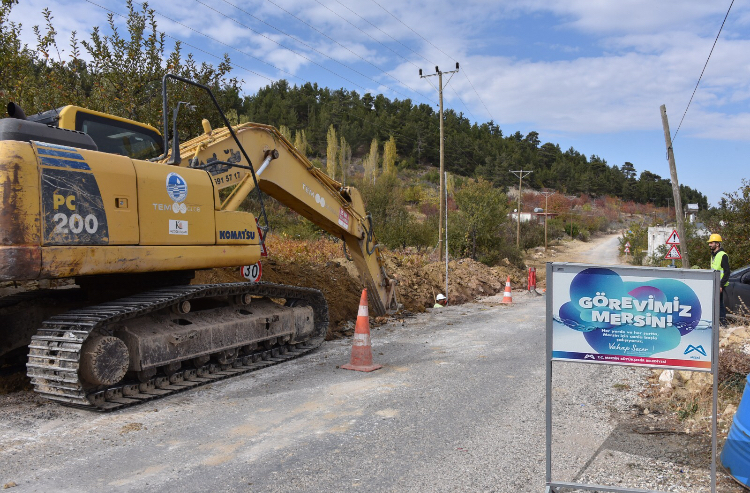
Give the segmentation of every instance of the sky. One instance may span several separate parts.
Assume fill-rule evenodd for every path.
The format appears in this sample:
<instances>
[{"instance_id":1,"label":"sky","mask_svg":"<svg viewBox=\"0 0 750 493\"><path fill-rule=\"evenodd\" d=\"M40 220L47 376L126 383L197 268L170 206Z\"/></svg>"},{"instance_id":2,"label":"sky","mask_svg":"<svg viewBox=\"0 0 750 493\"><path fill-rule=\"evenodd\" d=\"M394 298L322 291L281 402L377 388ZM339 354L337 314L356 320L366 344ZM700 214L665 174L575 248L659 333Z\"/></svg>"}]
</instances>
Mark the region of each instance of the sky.
<instances>
[{"instance_id":1,"label":"sky","mask_svg":"<svg viewBox=\"0 0 750 493\"><path fill-rule=\"evenodd\" d=\"M631 162L639 173L645 170L670 178L660 106L666 105L680 184L697 189L715 206L724 194L737 191L748 176L750 140L750 4L740 1L733 4L690 106L689 102L732 0L462 0L294 0L152 0L148 5L157 12L158 29L167 34L167 53L177 38L183 42L183 52L214 65L227 52L246 96L281 78L298 85L309 82L335 89L341 88L437 106L437 77L419 78L419 73L449 72L460 62L458 74L444 74L444 107L462 113L474 123L494 121L506 135L538 131L540 140L604 159L611 166ZM88 39L95 25L108 34L107 13L114 12L119 31L125 34L125 0L20 0L11 13L11 20L22 24L24 41L34 47L33 25L44 26L43 8L51 9L62 59L69 55L67 41L74 29L79 39Z\"/></svg>"}]
</instances>

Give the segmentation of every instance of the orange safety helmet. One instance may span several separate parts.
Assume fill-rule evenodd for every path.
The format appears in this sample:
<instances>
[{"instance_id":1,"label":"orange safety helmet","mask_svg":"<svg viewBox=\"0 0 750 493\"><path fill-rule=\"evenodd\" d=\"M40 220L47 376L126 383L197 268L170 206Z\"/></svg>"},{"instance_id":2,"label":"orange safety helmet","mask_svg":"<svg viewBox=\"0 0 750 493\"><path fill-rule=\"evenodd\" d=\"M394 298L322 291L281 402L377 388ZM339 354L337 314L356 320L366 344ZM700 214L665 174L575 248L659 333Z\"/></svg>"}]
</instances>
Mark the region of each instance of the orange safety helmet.
<instances>
[{"instance_id":1,"label":"orange safety helmet","mask_svg":"<svg viewBox=\"0 0 750 493\"><path fill-rule=\"evenodd\" d=\"M711 242L717 242L721 243L722 242L722 238L719 234L713 233L715 234L711 234L708 240L709 244Z\"/></svg>"}]
</instances>

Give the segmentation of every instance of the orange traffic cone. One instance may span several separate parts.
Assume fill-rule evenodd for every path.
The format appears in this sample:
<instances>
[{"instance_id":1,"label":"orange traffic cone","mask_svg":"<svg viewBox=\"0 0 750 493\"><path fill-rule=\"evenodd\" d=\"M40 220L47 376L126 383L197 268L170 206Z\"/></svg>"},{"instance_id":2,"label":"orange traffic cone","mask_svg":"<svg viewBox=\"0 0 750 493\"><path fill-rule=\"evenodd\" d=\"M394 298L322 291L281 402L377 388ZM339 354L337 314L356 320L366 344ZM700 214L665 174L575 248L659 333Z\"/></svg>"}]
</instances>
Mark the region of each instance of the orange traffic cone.
<instances>
[{"instance_id":1,"label":"orange traffic cone","mask_svg":"<svg viewBox=\"0 0 750 493\"><path fill-rule=\"evenodd\" d=\"M508 276L507 279L503 298L501 302L502 303L506 304L510 304L513 302L512 299L511 289L510 276Z\"/></svg>"},{"instance_id":2,"label":"orange traffic cone","mask_svg":"<svg viewBox=\"0 0 750 493\"><path fill-rule=\"evenodd\" d=\"M367 299L367 289L363 289L353 339L351 359L349 364L340 366L343 369L368 372L382 368L382 365L373 364L369 323L369 315Z\"/></svg>"}]
</instances>

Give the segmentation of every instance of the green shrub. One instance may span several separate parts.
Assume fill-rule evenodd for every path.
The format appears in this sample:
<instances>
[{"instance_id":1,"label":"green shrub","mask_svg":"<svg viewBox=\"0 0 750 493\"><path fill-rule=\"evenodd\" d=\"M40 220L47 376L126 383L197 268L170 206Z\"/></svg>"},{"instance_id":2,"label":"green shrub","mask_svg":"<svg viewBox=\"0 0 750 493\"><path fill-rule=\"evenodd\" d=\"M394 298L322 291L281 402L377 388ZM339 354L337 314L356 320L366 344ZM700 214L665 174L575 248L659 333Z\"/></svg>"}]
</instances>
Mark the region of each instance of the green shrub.
<instances>
[{"instance_id":1,"label":"green shrub","mask_svg":"<svg viewBox=\"0 0 750 493\"><path fill-rule=\"evenodd\" d=\"M415 205L419 205L422 201L424 190L421 184L417 184L404 188L404 200L408 203Z\"/></svg>"},{"instance_id":2,"label":"green shrub","mask_svg":"<svg viewBox=\"0 0 750 493\"><path fill-rule=\"evenodd\" d=\"M557 218L548 219L547 224L547 232L548 244L556 240L560 240L564 237L565 233L564 225L563 221Z\"/></svg>"},{"instance_id":3,"label":"green shrub","mask_svg":"<svg viewBox=\"0 0 750 493\"><path fill-rule=\"evenodd\" d=\"M539 246L544 246L544 226L534 222L522 222L520 225L520 246L521 250L525 250Z\"/></svg>"},{"instance_id":4,"label":"green shrub","mask_svg":"<svg viewBox=\"0 0 750 493\"><path fill-rule=\"evenodd\" d=\"M579 225L574 222L569 222L564 225L564 230L567 235L572 238L576 238L579 235L580 229Z\"/></svg>"},{"instance_id":5,"label":"green shrub","mask_svg":"<svg viewBox=\"0 0 750 493\"><path fill-rule=\"evenodd\" d=\"M439 170L435 169L431 169L426 173L425 174L423 178L428 182L435 184L439 184L440 180L440 174Z\"/></svg>"},{"instance_id":6,"label":"green shrub","mask_svg":"<svg viewBox=\"0 0 750 493\"><path fill-rule=\"evenodd\" d=\"M647 250L648 245L647 234L647 227L634 222L619 240L619 250L621 255L625 254L624 250L627 243L630 243L630 253L629 262L634 265L642 265L645 255L644 251Z\"/></svg>"}]
</instances>

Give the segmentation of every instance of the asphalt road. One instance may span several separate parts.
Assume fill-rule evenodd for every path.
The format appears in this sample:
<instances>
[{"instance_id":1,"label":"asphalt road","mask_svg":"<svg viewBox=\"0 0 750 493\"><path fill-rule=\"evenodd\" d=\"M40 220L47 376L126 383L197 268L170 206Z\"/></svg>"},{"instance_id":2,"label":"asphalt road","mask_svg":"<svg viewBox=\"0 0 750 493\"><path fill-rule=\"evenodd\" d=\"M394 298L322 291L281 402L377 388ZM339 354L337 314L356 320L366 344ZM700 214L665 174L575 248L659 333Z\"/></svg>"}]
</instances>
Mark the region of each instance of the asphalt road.
<instances>
[{"instance_id":1,"label":"asphalt road","mask_svg":"<svg viewBox=\"0 0 750 493\"><path fill-rule=\"evenodd\" d=\"M342 492L543 492L545 479L545 426L544 299L515 291L513 306L488 302L449 307L372 329L374 358L384 368L368 374L337 368L349 360L350 340L328 342L312 354L290 362L151 403L105 415L48 404L29 393L0 396L0 485L15 483L14 492ZM661 471L669 469L660 463L662 452L640 447L627 451L617 437L618 425L613 416L626 414L632 407L644 370L624 367L564 364L555 365L554 480L575 482L589 477L600 462L606 475L617 469L612 463L613 454L626 454L618 463L623 471L641 476L629 463L651 463Z\"/></svg>"}]
</instances>

